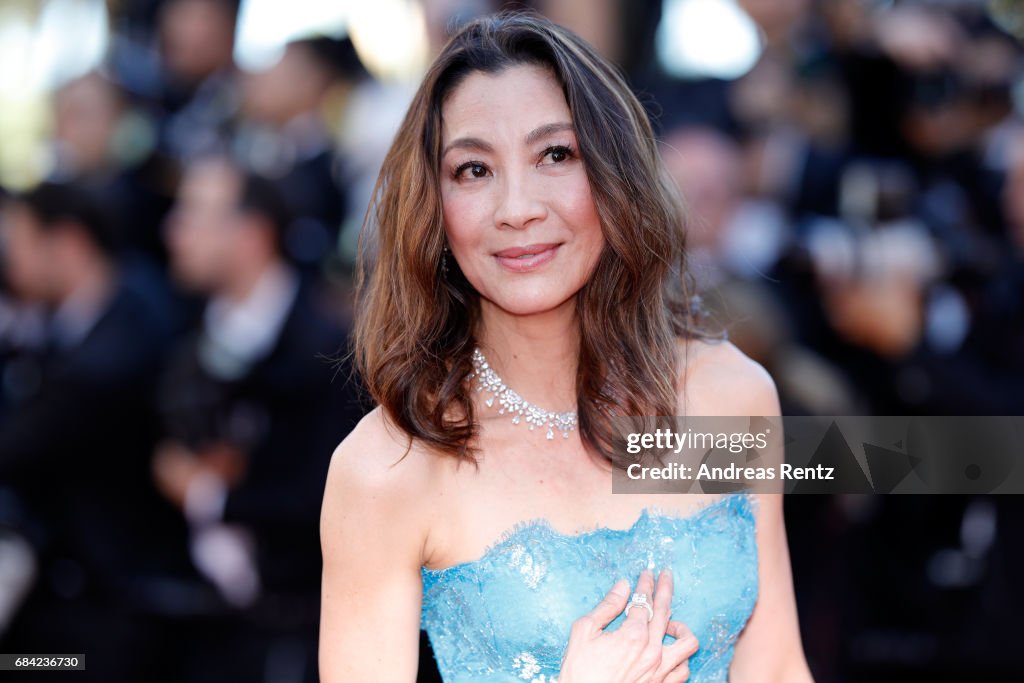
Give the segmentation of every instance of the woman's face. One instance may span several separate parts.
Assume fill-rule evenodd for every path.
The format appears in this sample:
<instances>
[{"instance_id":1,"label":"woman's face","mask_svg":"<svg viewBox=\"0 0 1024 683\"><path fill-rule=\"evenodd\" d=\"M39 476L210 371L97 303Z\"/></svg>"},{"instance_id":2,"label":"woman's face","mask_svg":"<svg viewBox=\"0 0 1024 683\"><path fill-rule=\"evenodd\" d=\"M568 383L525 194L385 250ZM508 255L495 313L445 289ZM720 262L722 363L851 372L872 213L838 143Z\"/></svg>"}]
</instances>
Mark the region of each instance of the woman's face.
<instances>
[{"instance_id":1,"label":"woman's face","mask_svg":"<svg viewBox=\"0 0 1024 683\"><path fill-rule=\"evenodd\" d=\"M448 97L443 106L441 181L443 213L450 250L467 279L486 302L514 315L539 314L568 304L592 274L605 242L565 98L555 77L547 70L530 64L508 68L496 74L470 73Z\"/></svg>"}]
</instances>

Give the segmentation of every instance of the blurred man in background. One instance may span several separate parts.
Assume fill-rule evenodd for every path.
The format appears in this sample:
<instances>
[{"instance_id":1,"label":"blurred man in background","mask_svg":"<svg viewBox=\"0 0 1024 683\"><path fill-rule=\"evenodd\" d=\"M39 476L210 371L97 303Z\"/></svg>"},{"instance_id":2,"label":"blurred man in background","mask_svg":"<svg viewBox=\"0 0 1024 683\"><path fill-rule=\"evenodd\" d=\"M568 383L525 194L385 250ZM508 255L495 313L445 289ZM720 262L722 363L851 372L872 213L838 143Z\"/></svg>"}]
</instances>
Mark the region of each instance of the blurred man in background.
<instances>
[{"instance_id":1,"label":"blurred man in background","mask_svg":"<svg viewBox=\"0 0 1024 683\"><path fill-rule=\"evenodd\" d=\"M98 194L109 209L108 216L119 247L153 264L164 264L166 256L158 228L170 205L174 187L170 181L175 175L165 160L155 153L155 126L118 83L94 70L63 85L53 95L54 128L50 146L55 165L48 176L55 181L79 180Z\"/></svg>"},{"instance_id":2,"label":"blurred man in background","mask_svg":"<svg viewBox=\"0 0 1024 683\"><path fill-rule=\"evenodd\" d=\"M40 304L46 312L43 348L32 359L21 357L21 389L10 397L0 429L0 480L18 499L19 518L13 522L35 547L38 558L34 589L12 624L0 649L10 652L88 652L90 680L128 680L141 675L163 641L157 616L166 610L164 589L187 572L185 525L157 493L149 475L150 457L157 432L152 397L168 336L162 317L120 278L108 228L91 194L78 185L46 183L4 202L2 216L3 267L10 287L22 301Z\"/></svg>"},{"instance_id":3,"label":"blurred man in background","mask_svg":"<svg viewBox=\"0 0 1024 683\"><path fill-rule=\"evenodd\" d=\"M211 623L210 633L195 639L194 669L189 669L188 680L264 680L273 674L288 680L314 680L321 566L318 531L319 507L331 453L361 414L355 394L345 389L348 371L340 366L334 373L326 359L344 349L346 331L322 309L316 292L283 257L281 239L290 217L274 183L241 169L225 157L201 160L187 170L166 232L173 273L179 283L209 298L201 318L168 367L160 394L167 438L156 451L153 474L164 495L183 511L192 529L192 559L235 611Z\"/></svg>"},{"instance_id":4,"label":"blurred man in background","mask_svg":"<svg viewBox=\"0 0 1024 683\"><path fill-rule=\"evenodd\" d=\"M790 245L792 228L785 214L775 203L744 195L743 155L738 144L723 133L706 126L684 126L668 132L661 146L663 162L687 204L688 216L686 227L688 265L704 304L716 323L728 331L730 340L769 371L777 384L784 415L817 414L853 414L851 389L836 370L820 356L794 340L795 335L776 288L769 286L764 275L775 268L779 257Z\"/></svg>"},{"instance_id":5,"label":"blurred man in background","mask_svg":"<svg viewBox=\"0 0 1024 683\"><path fill-rule=\"evenodd\" d=\"M316 37L290 42L279 61L267 70L247 75L243 82L242 118L233 146L236 155L245 160L247 165L274 179L291 213L291 219L283 233L283 244L289 259L316 276L326 257L336 250L340 228L348 210L345 161L337 151L336 128L354 89L369 76L362 65L350 39Z\"/></svg>"},{"instance_id":6,"label":"blurred man in background","mask_svg":"<svg viewBox=\"0 0 1024 683\"><path fill-rule=\"evenodd\" d=\"M234 62L234 49L239 0L169 0L161 5L158 22L160 80L156 97L166 113L161 130L161 146L171 157L185 159L222 147L224 135L230 134L240 101L238 74Z\"/></svg>"}]
</instances>

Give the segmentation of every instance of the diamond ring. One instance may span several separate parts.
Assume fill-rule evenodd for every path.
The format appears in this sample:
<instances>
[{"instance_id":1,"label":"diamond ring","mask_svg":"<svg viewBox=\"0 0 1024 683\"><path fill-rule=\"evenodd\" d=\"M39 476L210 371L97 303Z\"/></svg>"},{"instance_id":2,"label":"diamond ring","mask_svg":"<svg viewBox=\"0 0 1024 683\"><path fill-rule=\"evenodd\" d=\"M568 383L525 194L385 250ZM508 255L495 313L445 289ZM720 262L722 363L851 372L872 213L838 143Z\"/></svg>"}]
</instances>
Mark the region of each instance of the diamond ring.
<instances>
[{"instance_id":1,"label":"diamond ring","mask_svg":"<svg viewBox=\"0 0 1024 683\"><path fill-rule=\"evenodd\" d=\"M648 623L654 618L654 612L649 600L648 595L644 593L634 592L631 597L623 613L624 615L628 616L629 609L635 607L642 607L646 609L648 613Z\"/></svg>"}]
</instances>

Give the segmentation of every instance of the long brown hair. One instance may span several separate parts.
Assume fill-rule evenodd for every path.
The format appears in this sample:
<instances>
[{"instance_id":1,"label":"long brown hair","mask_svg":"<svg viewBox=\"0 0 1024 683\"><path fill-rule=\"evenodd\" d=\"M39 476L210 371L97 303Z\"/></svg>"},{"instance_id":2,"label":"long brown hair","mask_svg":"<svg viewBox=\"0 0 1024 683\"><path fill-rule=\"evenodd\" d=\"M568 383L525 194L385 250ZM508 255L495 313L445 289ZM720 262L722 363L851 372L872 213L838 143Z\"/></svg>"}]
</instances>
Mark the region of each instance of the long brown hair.
<instances>
[{"instance_id":1,"label":"long brown hair","mask_svg":"<svg viewBox=\"0 0 1024 683\"><path fill-rule=\"evenodd\" d=\"M611 415L673 415L677 413L677 338L705 337L689 294L690 280L685 267L683 212L678 194L662 167L654 134L644 109L616 69L573 33L537 15L514 13L488 17L466 24L445 46L420 85L381 169L362 235L356 279L357 296L354 341L355 364L374 399L403 432L434 449L475 462L473 440L477 430L467 379L480 315L479 296L449 256L446 275L441 268L445 240L439 180L442 106L447 95L471 72L495 73L518 64L538 64L549 68L563 87L606 244L591 279L578 291L576 307L581 339L576 383L580 435L585 446L616 464L625 464L625 455L614 452Z\"/></svg>"}]
</instances>

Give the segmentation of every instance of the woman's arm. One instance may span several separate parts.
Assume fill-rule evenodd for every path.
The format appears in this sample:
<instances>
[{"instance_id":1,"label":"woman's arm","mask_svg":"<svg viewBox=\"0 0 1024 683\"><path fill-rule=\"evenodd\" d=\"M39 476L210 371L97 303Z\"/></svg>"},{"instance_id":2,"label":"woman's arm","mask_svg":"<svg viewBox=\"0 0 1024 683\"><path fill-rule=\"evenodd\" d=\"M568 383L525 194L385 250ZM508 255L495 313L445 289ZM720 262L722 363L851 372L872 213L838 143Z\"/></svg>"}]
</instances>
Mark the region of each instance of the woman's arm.
<instances>
[{"instance_id":1,"label":"woman's arm","mask_svg":"<svg viewBox=\"0 0 1024 683\"><path fill-rule=\"evenodd\" d=\"M755 509L759 583L758 598L748 623L738 639L730 669L730 680L739 683L814 683L802 647L783 513L783 493L758 494ZM748 416L782 416L776 387L770 375L758 364L748 360L749 370L743 373L745 390L739 395L749 397L744 402ZM778 444L785 440L779 434Z\"/></svg>"},{"instance_id":2,"label":"woman's arm","mask_svg":"<svg viewBox=\"0 0 1024 683\"><path fill-rule=\"evenodd\" d=\"M401 454L384 428L379 409L366 417L335 451L329 471L321 516L321 538L323 566L319 652L320 676L324 683L363 681L413 683L417 674L422 584L420 575L421 555L426 527L418 501L423 501L422 463L416 463L415 453L391 467Z\"/></svg>"},{"instance_id":3,"label":"woman's arm","mask_svg":"<svg viewBox=\"0 0 1024 683\"><path fill-rule=\"evenodd\" d=\"M759 494L756 508L759 585L758 598L749 622L737 640L730 670L730 681L741 683L752 681L759 683L798 683L813 682L802 647L782 510L783 494Z\"/></svg>"},{"instance_id":4,"label":"woman's arm","mask_svg":"<svg viewBox=\"0 0 1024 683\"><path fill-rule=\"evenodd\" d=\"M783 494L758 494L755 509L758 556L759 594L752 615L736 643L730 670L730 680L739 683L800 683L813 682L802 647L782 507ZM686 396L681 395L692 414L715 416L782 416L776 385L768 372L731 343L695 343L691 347L690 364L685 380Z\"/></svg>"}]
</instances>

